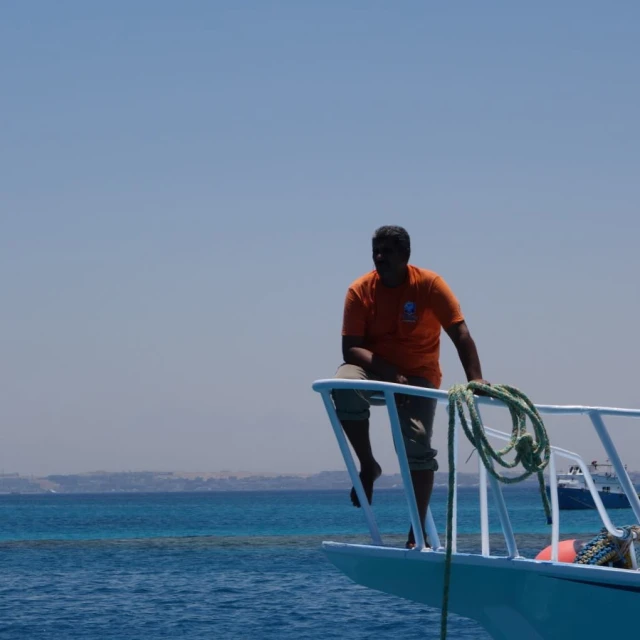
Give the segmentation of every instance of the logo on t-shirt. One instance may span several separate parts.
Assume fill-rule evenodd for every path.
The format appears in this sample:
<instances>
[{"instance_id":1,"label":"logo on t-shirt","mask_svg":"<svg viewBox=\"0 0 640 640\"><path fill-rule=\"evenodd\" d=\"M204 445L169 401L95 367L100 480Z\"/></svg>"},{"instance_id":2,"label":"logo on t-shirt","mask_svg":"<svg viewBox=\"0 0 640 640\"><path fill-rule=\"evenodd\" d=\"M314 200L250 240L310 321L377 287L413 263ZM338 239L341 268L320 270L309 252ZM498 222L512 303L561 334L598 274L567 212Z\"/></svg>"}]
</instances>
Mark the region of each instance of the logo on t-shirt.
<instances>
[{"instance_id":1,"label":"logo on t-shirt","mask_svg":"<svg viewBox=\"0 0 640 640\"><path fill-rule=\"evenodd\" d=\"M410 301L404 304L402 318L402 322L417 322L416 304Z\"/></svg>"}]
</instances>

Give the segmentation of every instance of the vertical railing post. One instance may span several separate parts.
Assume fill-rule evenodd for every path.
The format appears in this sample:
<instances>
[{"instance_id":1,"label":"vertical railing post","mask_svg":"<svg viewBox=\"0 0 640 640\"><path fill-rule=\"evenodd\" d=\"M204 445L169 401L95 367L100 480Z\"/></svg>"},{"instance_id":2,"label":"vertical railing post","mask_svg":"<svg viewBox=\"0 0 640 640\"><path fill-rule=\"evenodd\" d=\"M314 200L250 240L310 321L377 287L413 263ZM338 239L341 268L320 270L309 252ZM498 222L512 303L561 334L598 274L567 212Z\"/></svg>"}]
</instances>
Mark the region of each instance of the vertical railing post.
<instances>
[{"instance_id":1,"label":"vertical railing post","mask_svg":"<svg viewBox=\"0 0 640 640\"><path fill-rule=\"evenodd\" d=\"M514 558L519 556L515 538L508 513L501 486L499 481L491 475L489 475L489 480L491 484L492 491L494 495L499 519L503 532L509 556Z\"/></svg>"},{"instance_id":2,"label":"vertical railing post","mask_svg":"<svg viewBox=\"0 0 640 640\"><path fill-rule=\"evenodd\" d=\"M478 454L479 480L480 523L481 527L481 549L482 555L486 557L490 555L489 524L488 509L487 478L487 471L483 463L482 457ZM475 407L479 417L482 420L479 407L477 402L475 402Z\"/></svg>"},{"instance_id":3,"label":"vertical railing post","mask_svg":"<svg viewBox=\"0 0 640 640\"><path fill-rule=\"evenodd\" d=\"M451 445L453 448L454 474L453 483L453 503L452 526L452 553L457 553L457 509L458 487L458 436L460 424L459 414L456 411L454 422L453 441Z\"/></svg>"},{"instance_id":4,"label":"vertical railing post","mask_svg":"<svg viewBox=\"0 0 640 640\"><path fill-rule=\"evenodd\" d=\"M487 472L480 456L478 456L479 466L479 490L480 512L481 536L481 549L482 555L486 557L490 555L489 526L487 488Z\"/></svg>"},{"instance_id":5,"label":"vertical railing post","mask_svg":"<svg viewBox=\"0 0 640 640\"><path fill-rule=\"evenodd\" d=\"M600 495L594 482L590 472L587 466L579 456L573 459L579 466L583 473L584 482L586 483L599 515L606 529L615 537L623 537L625 532L621 529L614 526L603 503Z\"/></svg>"},{"instance_id":6,"label":"vertical railing post","mask_svg":"<svg viewBox=\"0 0 640 640\"><path fill-rule=\"evenodd\" d=\"M427 511L427 518L426 527L429 540L433 549L441 549L441 544L434 518L430 506Z\"/></svg>"},{"instance_id":7,"label":"vertical railing post","mask_svg":"<svg viewBox=\"0 0 640 640\"><path fill-rule=\"evenodd\" d=\"M559 509L557 483L556 466L556 457L554 452L552 451L550 456L549 469L550 478L549 479L551 500L552 520L552 544L551 559L554 563L558 561L559 527Z\"/></svg>"},{"instance_id":8,"label":"vertical railing post","mask_svg":"<svg viewBox=\"0 0 640 640\"><path fill-rule=\"evenodd\" d=\"M401 475L403 480L415 542L418 549L424 549L426 545L423 533L423 524L420 520L410 471L396 404L394 392L385 390L384 394L390 420L393 440L397 452Z\"/></svg>"},{"instance_id":9,"label":"vertical railing post","mask_svg":"<svg viewBox=\"0 0 640 640\"><path fill-rule=\"evenodd\" d=\"M636 491L620 458L606 427L601 415L597 410L589 413L591 421L616 472L619 481L629 501L637 522L640 524L640 502Z\"/></svg>"},{"instance_id":10,"label":"vertical railing post","mask_svg":"<svg viewBox=\"0 0 640 640\"><path fill-rule=\"evenodd\" d=\"M373 543L382 546L382 539L372 510L367 498L348 443L341 424L337 416L333 402L330 396L330 390L322 390L321 395L332 426L346 465L354 488L359 499L368 525Z\"/></svg>"},{"instance_id":11,"label":"vertical railing post","mask_svg":"<svg viewBox=\"0 0 640 640\"><path fill-rule=\"evenodd\" d=\"M508 553L510 557L519 557L516 542L500 484L498 480L491 474L489 474L489 479L494 496L498 512L498 516L501 526L507 547ZM483 425L484 424L478 404L476 402L476 409ZM488 464L493 464L490 460Z\"/></svg>"}]
</instances>

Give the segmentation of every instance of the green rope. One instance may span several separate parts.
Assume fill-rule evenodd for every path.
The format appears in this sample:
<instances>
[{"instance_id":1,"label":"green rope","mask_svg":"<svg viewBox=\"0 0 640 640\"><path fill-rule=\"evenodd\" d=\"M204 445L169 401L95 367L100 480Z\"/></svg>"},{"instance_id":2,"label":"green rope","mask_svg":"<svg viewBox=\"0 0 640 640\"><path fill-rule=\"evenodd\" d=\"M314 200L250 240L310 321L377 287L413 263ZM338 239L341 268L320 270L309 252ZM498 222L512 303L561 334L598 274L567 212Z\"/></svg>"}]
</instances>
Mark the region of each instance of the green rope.
<instances>
[{"instance_id":1,"label":"green rope","mask_svg":"<svg viewBox=\"0 0 640 640\"><path fill-rule=\"evenodd\" d=\"M455 479L454 440L456 410L464 432L477 451L485 467L492 477L506 484L515 484L537 473L542 500L547 518L547 523L551 523L551 511L545 488L543 472L549 462L551 449L543 421L533 403L519 390L507 385L489 385L477 382L471 382L466 385L455 385L449 390L448 397L449 424L448 435L448 459L449 471L445 568L441 622L441 640L446 639L452 548L453 500ZM512 432L510 442L503 448L496 451L489 443L476 407L474 392L480 392L503 402L509 410L512 420ZM494 461L506 469L513 469L520 463L524 469L521 475L507 478L494 470ZM526 432L527 417L530 419L535 436ZM503 457L514 450L516 454L513 462L508 462ZM471 425L467 421L465 406L469 414Z\"/></svg>"}]
</instances>

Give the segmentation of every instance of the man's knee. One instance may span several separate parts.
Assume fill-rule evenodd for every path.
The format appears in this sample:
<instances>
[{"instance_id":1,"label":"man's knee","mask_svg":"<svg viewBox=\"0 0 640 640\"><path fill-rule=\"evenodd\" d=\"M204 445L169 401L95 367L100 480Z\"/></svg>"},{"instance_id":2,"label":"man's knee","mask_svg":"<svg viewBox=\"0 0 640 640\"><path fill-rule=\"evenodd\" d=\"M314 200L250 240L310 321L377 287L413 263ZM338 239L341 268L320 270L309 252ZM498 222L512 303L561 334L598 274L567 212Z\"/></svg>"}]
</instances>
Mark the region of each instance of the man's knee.
<instances>
[{"instance_id":1,"label":"man's knee","mask_svg":"<svg viewBox=\"0 0 640 640\"><path fill-rule=\"evenodd\" d=\"M415 425L410 433L405 432L403 433L408 462L410 470L430 470L437 471L439 467L437 460L437 455L438 451L432 447L431 438L431 430L426 430L422 428L415 429Z\"/></svg>"},{"instance_id":2,"label":"man's knee","mask_svg":"<svg viewBox=\"0 0 640 640\"><path fill-rule=\"evenodd\" d=\"M425 470L438 471L439 467L437 459L437 450L430 450L433 452L427 456L422 456L418 458L409 458L408 463L410 470Z\"/></svg>"},{"instance_id":3,"label":"man's knee","mask_svg":"<svg viewBox=\"0 0 640 640\"><path fill-rule=\"evenodd\" d=\"M360 392L353 389L333 389L332 396L338 417L341 421L354 420L367 420L370 415L370 404L366 396ZM338 379L357 380L368 380L367 374L363 368L355 365L345 363L340 366L335 374L334 378Z\"/></svg>"},{"instance_id":4,"label":"man's knee","mask_svg":"<svg viewBox=\"0 0 640 640\"><path fill-rule=\"evenodd\" d=\"M436 400L422 399L418 406L412 406L416 414L401 421L408 462L411 470L430 470L437 471L439 467L437 460L437 450L432 447L432 439L436 405Z\"/></svg>"},{"instance_id":5,"label":"man's knee","mask_svg":"<svg viewBox=\"0 0 640 640\"><path fill-rule=\"evenodd\" d=\"M409 436L405 435L404 439L408 463L410 470L430 470L437 471L439 468L437 457L438 451L432 447L431 440L431 433L426 433L424 430L417 433L413 433Z\"/></svg>"},{"instance_id":6,"label":"man's knee","mask_svg":"<svg viewBox=\"0 0 640 640\"><path fill-rule=\"evenodd\" d=\"M343 363L338 369L335 374L334 378L340 379L359 380L367 380L369 376L368 376L366 371L360 366L346 363Z\"/></svg>"}]
</instances>

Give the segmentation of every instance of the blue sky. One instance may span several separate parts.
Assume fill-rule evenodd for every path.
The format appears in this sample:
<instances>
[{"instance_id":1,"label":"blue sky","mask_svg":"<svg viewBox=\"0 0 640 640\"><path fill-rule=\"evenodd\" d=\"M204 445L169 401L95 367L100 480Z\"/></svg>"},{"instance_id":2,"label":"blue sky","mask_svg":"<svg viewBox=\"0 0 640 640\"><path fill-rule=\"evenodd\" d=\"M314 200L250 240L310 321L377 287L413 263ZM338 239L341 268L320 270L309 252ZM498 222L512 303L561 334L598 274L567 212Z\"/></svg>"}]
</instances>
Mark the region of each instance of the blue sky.
<instances>
[{"instance_id":1,"label":"blue sky","mask_svg":"<svg viewBox=\"0 0 640 640\"><path fill-rule=\"evenodd\" d=\"M640 6L633 2L518 3L352 2L167 2L34 2L6 2L0 10L0 67L3 125L0 131L0 281L3 298L0 343L1 422L0 463L5 470L39 474L91 470L161 469L311 472L344 467L319 397L311 391L312 380L331 376L340 363L340 325L344 295L349 282L371 268L369 244L372 231L381 224L404 224L412 236L414 264L440 272L457 294L481 354L485 378L521 387L535 402L640 406L637 389L640 342L636 326L640 312L638 243L640 188ZM587 423L549 424L553 443L580 450L589 458L603 458ZM385 471L396 471L393 448L380 416L375 416L374 442ZM617 429L630 466L640 469L639 424ZM464 379L453 349L445 335L442 344L443 388ZM445 414L440 409L435 444L444 454Z\"/></svg>"}]
</instances>

